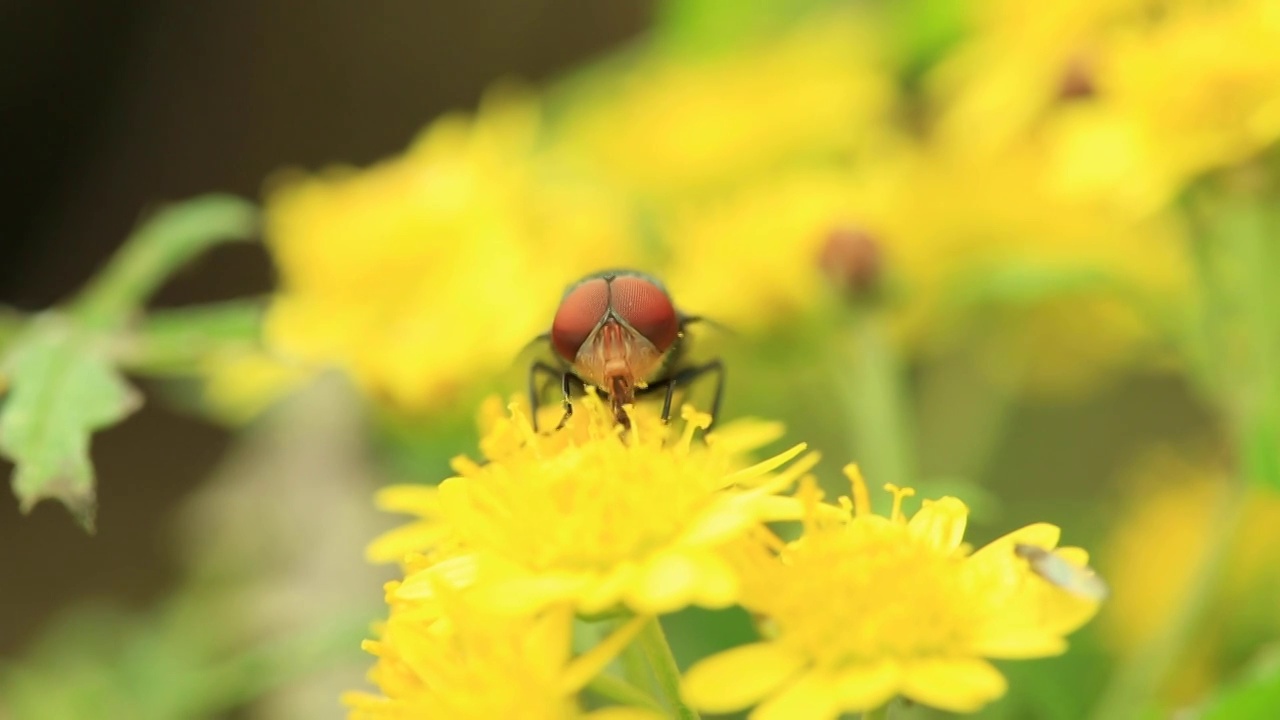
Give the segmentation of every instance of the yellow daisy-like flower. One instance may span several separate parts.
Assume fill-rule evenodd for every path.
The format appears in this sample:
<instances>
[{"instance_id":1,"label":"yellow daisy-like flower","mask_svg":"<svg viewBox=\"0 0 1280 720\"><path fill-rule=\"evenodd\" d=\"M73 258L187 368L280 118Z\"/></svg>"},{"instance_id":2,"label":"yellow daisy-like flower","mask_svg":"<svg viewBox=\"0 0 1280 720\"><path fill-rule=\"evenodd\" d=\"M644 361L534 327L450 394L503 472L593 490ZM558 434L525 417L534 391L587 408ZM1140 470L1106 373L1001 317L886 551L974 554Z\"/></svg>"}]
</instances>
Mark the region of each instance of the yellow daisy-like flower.
<instances>
[{"instance_id":1,"label":"yellow daisy-like flower","mask_svg":"<svg viewBox=\"0 0 1280 720\"><path fill-rule=\"evenodd\" d=\"M1100 101L1063 117L1057 130L1060 149L1053 168L1064 191L1110 197L1141 212L1165 205L1190 180L1209 170L1240 163L1280 138L1280 55L1274 51L1280 41L1280 7L1269 0L1235 0L1217 3L1176 1L1164 3L1164 15L1156 23L1148 20L1116 32L1099 48L1097 79Z\"/></svg>"},{"instance_id":2,"label":"yellow daisy-like flower","mask_svg":"<svg viewBox=\"0 0 1280 720\"><path fill-rule=\"evenodd\" d=\"M696 195L793 164L799 158L823 158L853 152L868 145L874 129L881 126L894 102L893 81L877 59L879 41L873 27L855 12L823 13L776 37L725 54L705 55L653 52L625 72L578 98L579 104L567 117L560 134L564 152L573 154L607 178L650 198L679 198Z\"/></svg>"},{"instance_id":3,"label":"yellow daisy-like flower","mask_svg":"<svg viewBox=\"0 0 1280 720\"><path fill-rule=\"evenodd\" d=\"M1190 274L1176 225L1153 218L1140 222L1118 216L1100 204L1055 196L1045 185L1043 155L1028 147L978 159L924 143L906 141L883 149L873 162L858 168L833 166L782 172L709 201L675 207L662 217L662 228L680 250L665 268L664 277L682 302L743 332L767 332L837 296L823 292L822 251L841 233L857 233L874 247L876 269L897 340L911 354L983 340L1000 362L990 362L1013 382L1042 390L1077 390L1157 346L1152 309L1171 314L1187 296Z\"/></svg>"},{"instance_id":4,"label":"yellow daisy-like flower","mask_svg":"<svg viewBox=\"0 0 1280 720\"><path fill-rule=\"evenodd\" d=\"M625 264L631 259L627 208L598 184L573 177L539 148L540 109L528 99L496 94L471 118L449 116L436 121L406 153L364 170L338 169L286 181L267 196L265 236L280 272L280 289L266 319L266 339L277 354L313 364L338 366L350 374L365 391L409 410L432 410L463 399L478 380L508 367L525 343L549 327L556 303L567 283L599 267Z\"/></svg>"},{"instance_id":5,"label":"yellow daisy-like flower","mask_svg":"<svg viewBox=\"0 0 1280 720\"><path fill-rule=\"evenodd\" d=\"M634 635L639 622L623 628L584 655L571 657L572 613L567 607L551 608L529 617L493 616L471 605L465 597L441 588L439 604L429 607L408 603L395 604L376 641L365 641L364 648L379 659L368 675L382 693L349 692L343 697L351 720L414 720L422 718L448 718L458 720L486 720L518 717L533 720L657 720L657 714L632 708L609 708L592 712L582 711L576 695Z\"/></svg>"},{"instance_id":6,"label":"yellow daisy-like flower","mask_svg":"<svg viewBox=\"0 0 1280 720\"><path fill-rule=\"evenodd\" d=\"M1191 0L1088 0L1050 5L986 0L972 4L974 33L932 75L932 90L940 108L934 136L946 147L980 157L1037 138L1048 146L1043 166L1057 193L1105 201L1127 212L1143 215L1161 209L1193 178L1209 170L1241 162L1280 138L1280 61L1273 49L1280 40L1280 12L1270 0L1231 0L1210 3Z\"/></svg>"},{"instance_id":7,"label":"yellow daisy-like flower","mask_svg":"<svg viewBox=\"0 0 1280 720\"><path fill-rule=\"evenodd\" d=\"M780 436L777 425L738 421L696 442L695 434L709 425L711 417L685 409L683 429L663 424L647 405L633 410L632 429L623 433L604 403L590 395L575 404L575 413L565 429L547 434L534 433L526 413L513 403L511 416L493 420L482 445L489 462L482 465L461 457L454 462L458 474L437 488L392 488L384 492L383 503L419 512L424 517L407 531L395 533L375 542L371 553L384 559L413 548L422 552L406 561L410 571L394 595L401 600L431 601L440 582L472 588L472 600L496 611L520 614L563 602L588 615L622 606L640 614L660 614L691 605L724 608L738 599L738 578L719 549L765 520L796 513L796 504L775 496L815 464L812 453L776 475L775 471L804 452L803 443L757 465L746 465L744 454Z\"/></svg>"},{"instance_id":8,"label":"yellow daisy-like flower","mask_svg":"<svg viewBox=\"0 0 1280 720\"><path fill-rule=\"evenodd\" d=\"M973 711L1004 693L1007 681L985 658L1032 658L1064 652L1065 636L1095 614L1098 602L1071 594L1043 578L1024 557L1025 546L1039 552L1055 550L1060 530L1044 523L1021 528L973 553L962 541L968 508L954 497L928 502L909 519L901 510L901 500L912 492L887 486L896 496L889 518L870 514L867 492L855 467L846 468L854 484L853 503L845 500L839 508L819 504L816 487L806 483L802 498L808 507L805 532L798 541L772 546L742 544L740 563L744 581L742 605L762 619L769 629L768 639L721 653L691 667L685 678L685 698L694 705L713 712L729 711L760 703L750 717L760 719L836 718L841 712L876 709L898 694L943 710ZM1082 572L1087 558L1081 549L1063 548L1052 552L1057 568Z\"/></svg>"}]
</instances>

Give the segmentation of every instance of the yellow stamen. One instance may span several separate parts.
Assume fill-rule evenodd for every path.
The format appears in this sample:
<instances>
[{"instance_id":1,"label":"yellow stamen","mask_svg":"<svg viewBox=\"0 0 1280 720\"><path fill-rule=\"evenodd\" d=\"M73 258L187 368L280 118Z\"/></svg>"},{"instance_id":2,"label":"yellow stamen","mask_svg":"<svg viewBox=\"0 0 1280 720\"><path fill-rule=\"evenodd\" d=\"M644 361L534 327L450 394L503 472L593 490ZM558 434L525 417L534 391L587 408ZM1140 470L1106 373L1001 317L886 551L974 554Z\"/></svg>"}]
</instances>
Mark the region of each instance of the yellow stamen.
<instances>
[{"instance_id":1,"label":"yellow stamen","mask_svg":"<svg viewBox=\"0 0 1280 720\"><path fill-rule=\"evenodd\" d=\"M685 427L680 442L680 449L685 452L689 451L696 430L705 430L710 427L713 418L709 414L696 411L692 405L685 404L681 410L681 416L685 423Z\"/></svg>"},{"instance_id":2,"label":"yellow stamen","mask_svg":"<svg viewBox=\"0 0 1280 720\"><path fill-rule=\"evenodd\" d=\"M871 514L871 507L867 485L858 465L851 462L843 468L843 472L850 481L852 486L854 516L863 516Z\"/></svg>"},{"instance_id":3,"label":"yellow stamen","mask_svg":"<svg viewBox=\"0 0 1280 720\"><path fill-rule=\"evenodd\" d=\"M742 478L757 477L768 473L784 465L797 456L807 448L807 443L798 443L798 444L774 457L751 466L731 473L724 478L724 486L730 486Z\"/></svg>"},{"instance_id":4,"label":"yellow stamen","mask_svg":"<svg viewBox=\"0 0 1280 720\"><path fill-rule=\"evenodd\" d=\"M818 523L819 507L822 497L822 491L818 486L814 477L806 474L800 481L796 494L803 507L802 522L805 533L815 532Z\"/></svg>"},{"instance_id":5,"label":"yellow stamen","mask_svg":"<svg viewBox=\"0 0 1280 720\"><path fill-rule=\"evenodd\" d=\"M890 516L891 521L900 522L906 521L902 511L902 499L915 495L915 490L911 488L900 488L894 484L890 483L886 483L883 487L884 490L894 495L893 504Z\"/></svg>"},{"instance_id":6,"label":"yellow stamen","mask_svg":"<svg viewBox=\"0 0 1280 720\"><path fill-rule=\"evenodd\" d=\"M525 415L519 402L512 402L507 407L512 419L525 442L533 447L538 447L536 442L537 434L532 425L530 418Z\"/></svg>"}]
</instances>

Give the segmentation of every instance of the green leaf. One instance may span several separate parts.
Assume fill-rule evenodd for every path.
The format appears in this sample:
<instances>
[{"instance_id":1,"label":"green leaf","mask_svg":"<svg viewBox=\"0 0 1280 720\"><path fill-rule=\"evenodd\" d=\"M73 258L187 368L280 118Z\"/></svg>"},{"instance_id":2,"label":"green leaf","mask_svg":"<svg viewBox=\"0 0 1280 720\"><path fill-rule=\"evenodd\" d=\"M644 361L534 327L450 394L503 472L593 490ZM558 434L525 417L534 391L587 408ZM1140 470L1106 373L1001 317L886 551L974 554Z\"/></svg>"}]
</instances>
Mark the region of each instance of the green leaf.
<instances>
[{"instance_id":1,"label":"green leaf","mask_svg":"<svg viewBox=\"0 0 1280 720\"><path fill-rule=\"evenodd\" d=\"M168 376L198 374L203 370L203 363L220 352L236 348L253 348L259 345L264 304L261 300L253 299L153 311L123 335L116 347L117 362L129 372L150 375Z\"/></svg>"},{"instance_id":2,"label":"green leaf","mask_svg":"<svg viewBox=\"0 0 1280 720\"><path fill-rule=\"evenodd\" d=\"M784 31L798 19L816 8L835 4L834 0L757 0L753 2L739 2L735 0L668 0L657 7L656 33L659 40L687 50L713 53L732 49L746 43Z\"/></svg>"},{"instance_id":3,"label":"green leaf","mask_svg":"<svg viewBox=\"0 0 1280 720\"><path fill-rule=\"evenodd\" d=\"M1276 708L1280 708L1280 646L1273 646L1261 654L1239 679L1220 691L1200 716L1202 720L1241 720L1274 716Z\"/></svg>"},{"instance_id":4,"label":"green leaf","mask_svg":"<svg viewBox=\"0 0 1280 720\"><path fill-rule=\"evenodd\" d=\"M105 348L97 346L87 336L77 332L64 316L48 315L35 322L26 334L17 338L0 364L0 376L7 381L8 393L0 410L0 451L15 463L12 485L24 514L42 499L53 498L61 501L87 530L92 532L95 512L94 472L88 456L91 433L120 421L140 405L140 395L124 381L107 357Z\"/></svg>"}]
</instances>

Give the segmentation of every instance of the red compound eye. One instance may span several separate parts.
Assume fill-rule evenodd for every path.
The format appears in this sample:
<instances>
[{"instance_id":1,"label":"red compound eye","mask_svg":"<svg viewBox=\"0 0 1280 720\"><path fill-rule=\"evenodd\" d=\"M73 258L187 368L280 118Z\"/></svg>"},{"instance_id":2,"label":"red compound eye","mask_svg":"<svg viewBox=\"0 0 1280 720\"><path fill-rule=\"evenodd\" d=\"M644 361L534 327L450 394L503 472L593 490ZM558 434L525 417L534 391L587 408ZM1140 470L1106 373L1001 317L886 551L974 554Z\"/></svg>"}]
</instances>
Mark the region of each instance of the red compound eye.
<instances>
[{"instance_id":1,"label":"red compound eye","mask_svg":"<svg viewBox=\"0 0 1280 720\"><path fill-rule=\"evenodd\" d=\"M679 320L675 309L665 290L653 280L639 275L621 275L612 280L612 307L615 313L654 345L659 352L665 352L677 339L679 332Z\"/></svg>"},{"instance_id":2,"label":"red compound eye","mask_svg":"<svg viewBox=\"0 0 1280 720\"><path fill-rule=\"evenodd\" d=\"M580 348L607 313L609 306L609 284L604 278L594 277L583 281L569 290L563 298L554 318L551 331L551 341L557 353L568 362L574 362Z\"/></svg>"}]
</instances>

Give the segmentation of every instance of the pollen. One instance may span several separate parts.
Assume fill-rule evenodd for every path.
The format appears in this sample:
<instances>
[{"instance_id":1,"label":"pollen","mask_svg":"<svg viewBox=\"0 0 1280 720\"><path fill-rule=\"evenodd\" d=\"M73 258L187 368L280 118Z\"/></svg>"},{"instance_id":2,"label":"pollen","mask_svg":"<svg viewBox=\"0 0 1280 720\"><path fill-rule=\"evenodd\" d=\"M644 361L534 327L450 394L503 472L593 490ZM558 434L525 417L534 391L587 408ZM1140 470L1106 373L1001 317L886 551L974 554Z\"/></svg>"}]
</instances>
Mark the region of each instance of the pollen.
<instances>
[{"instance_id":1,"label":"pollen","mask_svg":"<svg viewBox=\"0 0 1280 720\"><path fill-rule=\"evenodd\" d=\"M490 404L488 429L481 447L489 462L455 459L456 475L438 486L438 504L416 525L422 546L394 543L399 551L436 552L437 563L410 574L395 593L402 598L428 595L442 572L480 580L486 588L479 601L523 613L552 602L569 602L588 614L622 606L640 612L665 612L692 604L718 608L736 601L739 582L719 548L759 526L779 506L772 500L811 468L818 458L801 444L759 463L750 463L746 453L777 437L777 426L750 422L731 423L713 435L705 435L711 417L686 407L679 424L667 425L647 409L630 408L632 426L625 430L616 423L606 402L588 394L562 431L538 433L521 403L512 404L501 417Z\"/></svg>"},{"instance_id":2,"label":"pollen","mask_svg":"<svg viewBox=\"0 0 1280 720\"><path fill-rule=\"evenodd\" d=\"M1096 613L1098 602L1074 596L1038 577L1014 550L1022 542L1050 549L1058 542L1058 528L1048 525L1032 525L1012 533L975 552L962 542L968 508L952 496L923 502L919 511L909 515L902 505L913 489L885 485L894 500L888 517L870 513L865 483L856 466L847 466L853 497L825 505L812 479L802 480L798 495L805 512L803 536L791 542L762 542L736 547L735 562L742 579L741 604L760 620L766 640L720 653L693 666L685 677L685 693L692 703L711 712L728 712L758 703L754 717L834 718L843 712L872 710L898 694L943 710L971 713L1005 692L1006 680L985 658L1026 658L1057 654L1065 648L1064 636ZM1064 562L1082 562L1082 550L1059 550Z\"/></svg>"}]
</instances>

